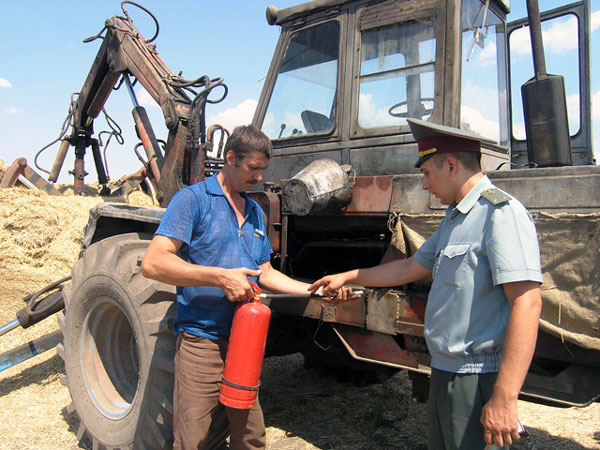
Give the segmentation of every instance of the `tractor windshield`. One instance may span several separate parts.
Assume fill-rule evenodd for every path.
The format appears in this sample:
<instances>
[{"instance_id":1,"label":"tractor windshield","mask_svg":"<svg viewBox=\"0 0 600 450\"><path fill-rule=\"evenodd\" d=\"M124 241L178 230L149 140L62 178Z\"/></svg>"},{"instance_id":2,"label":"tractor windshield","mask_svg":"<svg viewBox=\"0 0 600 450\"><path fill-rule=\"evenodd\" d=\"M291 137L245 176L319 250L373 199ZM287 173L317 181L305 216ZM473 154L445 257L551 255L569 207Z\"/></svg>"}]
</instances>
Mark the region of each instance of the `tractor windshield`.
<instances>
[{"instance_id":1,"label":"tractor windshield","mask_svg":"<svg viewBox=\"0 0 600 450\"><path fill-rule=\"evenodd\" d=\"M491 139L502 146L508 146L507 87L507 79L505 37L506 29L505 23L489 4L480 0L464 0L462 8L462 35L461 118L460 127Z\"/></svg>"},{"instance_id":2,"label":"tractor windshield","mask_svg":"<svg viewBox=\"0 0 600 450\"><path fill-rule=\"evenodd\" d=\"M336 99L340 27L338 21L332 21L301 30L292 35L286 50L273 91L262 127L263 131L272 139L294 138L308 135L329 133L334 130L336 111Z\"/></svg>"},{"instance_id":3,"label":"tractor windshield","mask_svg":"<svg viewBox=\"0 0 600 450\"><path fill-rule=\"evenodd\" d=\"M401 23L364 30L362 34L361 43L360 90L358 123L361 128L373 128L395 126L406 124L406 117L425 119L431 115L433 107L435 48L435 20L429 18L409 21Z\"/></svg>"}]
</instances>

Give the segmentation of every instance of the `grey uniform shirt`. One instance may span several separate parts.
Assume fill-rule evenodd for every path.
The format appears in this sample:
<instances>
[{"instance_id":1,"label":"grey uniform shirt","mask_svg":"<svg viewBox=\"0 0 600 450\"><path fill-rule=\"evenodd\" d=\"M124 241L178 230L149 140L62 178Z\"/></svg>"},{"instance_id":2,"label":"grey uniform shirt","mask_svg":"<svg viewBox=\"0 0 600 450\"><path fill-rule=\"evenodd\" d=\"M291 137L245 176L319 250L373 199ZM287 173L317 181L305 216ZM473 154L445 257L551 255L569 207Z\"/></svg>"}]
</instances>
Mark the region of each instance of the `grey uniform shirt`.
<instances>
[{"instance_id":1,"label":"grey uniform shirt","mask_svg":"<svg viewBox=\"0 0 600 450\"><path fill-rule=\"evenodd\" d=\"M510 311L510 307L502 286L503 283L522 281L542 282L538 244L535 226L528 212L520 202L496 189L485 175L458 204L447 209L445 217L432 237L423 244L414 257L420 265L432 271L433 281L429 294L425 317L425 336L432 359L432 368L456 373L474 373L497 372L500 366L502 347Z\"/></svg>"}]
</instances>

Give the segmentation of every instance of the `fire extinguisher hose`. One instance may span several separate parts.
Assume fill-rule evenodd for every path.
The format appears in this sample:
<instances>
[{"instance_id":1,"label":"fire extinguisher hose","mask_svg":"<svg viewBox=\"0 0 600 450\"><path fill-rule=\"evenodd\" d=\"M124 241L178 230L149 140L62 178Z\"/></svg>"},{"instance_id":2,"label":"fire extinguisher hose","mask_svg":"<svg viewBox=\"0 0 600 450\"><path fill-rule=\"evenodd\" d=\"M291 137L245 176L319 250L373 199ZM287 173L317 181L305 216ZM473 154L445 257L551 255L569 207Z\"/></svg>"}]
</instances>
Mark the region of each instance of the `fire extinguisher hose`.
<instances>
[{"instance_id":1,"label":"fire extinguisher hose","mask_svg":"<svg viewBox=\"0 0 600 450\"><path fill-rule=\"evenodd\" d=\"M289 299L320 299L324 300L328 298L336 299L336 295L328 296L320 296L312 294L278 294L264 293L260 293L259 296L261 300ZM363 294L363 290L353 290L352 296L359 299Z\"/></svg>"}]
</instances>

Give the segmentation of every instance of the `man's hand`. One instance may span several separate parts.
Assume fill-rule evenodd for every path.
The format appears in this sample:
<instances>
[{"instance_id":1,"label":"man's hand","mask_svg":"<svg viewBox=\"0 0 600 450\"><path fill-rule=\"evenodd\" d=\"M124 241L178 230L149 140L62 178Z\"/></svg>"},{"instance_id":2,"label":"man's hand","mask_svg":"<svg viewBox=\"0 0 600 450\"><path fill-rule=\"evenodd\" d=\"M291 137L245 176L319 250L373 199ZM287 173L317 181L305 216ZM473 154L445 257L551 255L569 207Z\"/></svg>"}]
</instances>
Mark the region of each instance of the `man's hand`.
<instances>
[{"instance_id":1,"label":"man's hand","mask_svg":"<svg viewBox=\"0 0 600 450\"><path fill-rule=\"evenodd\" d=\"M505 445L512 445L512 443L520 438L518 431L518 422L517 399L502 399L499 395L494 395L483 408L481 418L481 422L484 428L484 439L487 445L494 445L501 448Z\"/></svg>"},{"instance_id":2,"label":"man's hand","mask_svg":"<svg viewBox=\"0 0 600 450\"><path fill-rule=\"evenodd\" d=\"M498 446L511 445L513 441L519 439L518 427L517 403L519 391L525 378L533 355L537 337L538 325L542 304L539 283L530 281L519 281L503 285L511 310L505 338L503 356L498 377L495 384L492 397L482 410L481 421L485 431L484 438L486 443Z\"/></svg>"},{"instance_id":3,"label":"man's hand","mask_svg":"<svg viewBox=\"0 0 600 450\"><path fill-rule=\"evenodd\" d=\"M352 288L344 286L351 279L348 272L344 273L340 273L326 276L314 282L308 289L312 294L324 297L334 297L333 301L338 302L343 302L355 298Z\"/></svg>"},{"instance_id":4,"label":"man's hand","mask_svg":"<svg viewBox=\"0 0 600 450\"><path fill-rule=\"evenodd\" d=\"M250 277L257 277L260 275L260 271L241 267L243 268L227 269L223 269L219 271L218 278L218 285L223 290L229 301L234 302L242 302L254 297L254 292L247 278Z\"/></svg>"},{"instance_id":5,"label":"man's hand","mask_svg":"<svg viewBox=\"0 0 600 450\"><path fill-rule=\"evenodd\" d=\"M361 293L355 294L351 287L343 286L335 291L326 293L322 286L313 291L309 290L312 294L323 298L323 300L329 301L335 303L339 303L347 301L356 298L360 298Z\"/></svg>"},{"instance_id":6,"label":"man's hand","mask_svg":"<svg viewBox=\"0 0 600 450\"><path fill-rule=\"evenodd\" d=\"M352 298L347 296L348 291L339 293L338 290L348 284L355 284L360 286L381 287L387 287L398 286L421 279L431 274L430 270L425 268L418 263L412 258L391 261L391 262L368 268L361 268L326 276L316 281L309 287L309 291L315 294L319 288L322 288L322 295L329 295L338 294L343 298Z\"/></svg>"},{"instance_id":7,"label":"man's hand","mask_svg":"<svg viewBox=\"0 0 600 450\"><path fill-rule=\"evenodd\" d=\"M323 296L327 296L340 295L340 293L347 296L347 290L350 288L343 288L346 290L344 292L340 292L346 282L346 278L344 274L340 272L340 274L329 275L322 278L314 282L308 289L312 294Z\"/></svg>"}]
</instances>

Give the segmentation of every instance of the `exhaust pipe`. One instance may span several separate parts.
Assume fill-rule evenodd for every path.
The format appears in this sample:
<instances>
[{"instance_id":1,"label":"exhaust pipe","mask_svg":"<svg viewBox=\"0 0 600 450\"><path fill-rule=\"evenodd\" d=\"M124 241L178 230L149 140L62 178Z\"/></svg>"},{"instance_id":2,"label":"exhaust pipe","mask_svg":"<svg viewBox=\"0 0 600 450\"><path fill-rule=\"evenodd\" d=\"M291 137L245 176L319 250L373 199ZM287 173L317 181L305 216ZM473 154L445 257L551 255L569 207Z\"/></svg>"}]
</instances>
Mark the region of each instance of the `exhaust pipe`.
<instances>
[{"instance_id":1,"label":"exhaust pipe","mask_svg":"<svg viewBox=\"0 0 600 450\"><path fill-rule=\"evenodd\" d=\"M569 131L564 80L562 76L547 74L545 61L538 0L527 0L527 7L534 65L535 76L524 84L521 88L523 103L528 155L529 163L537 167L566 166L572 165L571 143Z\"/></svg>"}]
</instances>

